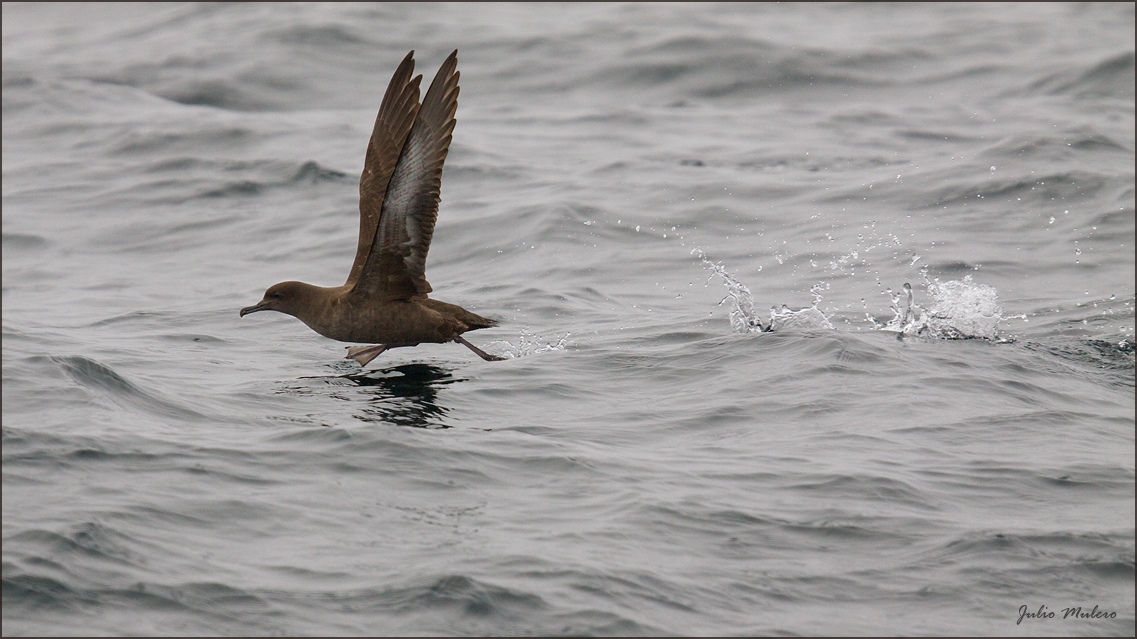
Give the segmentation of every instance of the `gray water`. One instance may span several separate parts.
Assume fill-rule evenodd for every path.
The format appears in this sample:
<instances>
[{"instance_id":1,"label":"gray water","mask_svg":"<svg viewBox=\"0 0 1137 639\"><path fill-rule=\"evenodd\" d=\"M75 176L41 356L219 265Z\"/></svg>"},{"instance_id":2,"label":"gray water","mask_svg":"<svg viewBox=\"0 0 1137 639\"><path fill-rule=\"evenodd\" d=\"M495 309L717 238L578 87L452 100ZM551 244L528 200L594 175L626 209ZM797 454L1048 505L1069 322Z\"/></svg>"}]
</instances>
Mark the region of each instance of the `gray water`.
<instances>
[{"instance_id":1,"label":"gray water","mask_svg":"<svg viewBox=\"0 0 1137 639\"><path fill-rule=\"evenodd\" d=\"M316 5L3 5L3 634L976 634L1133 635L1134 619L1134 5L1073 5ZM356 248L358 176L374 116L393 69L411 48L427 81L457 47L462 90L427 274L437 297L502 321L467 338L508 361L486 363L456 343L393 350L361 370L336 343L282 314L236 315L276 281L342 284Z\"/></svg>"}]
</instances>

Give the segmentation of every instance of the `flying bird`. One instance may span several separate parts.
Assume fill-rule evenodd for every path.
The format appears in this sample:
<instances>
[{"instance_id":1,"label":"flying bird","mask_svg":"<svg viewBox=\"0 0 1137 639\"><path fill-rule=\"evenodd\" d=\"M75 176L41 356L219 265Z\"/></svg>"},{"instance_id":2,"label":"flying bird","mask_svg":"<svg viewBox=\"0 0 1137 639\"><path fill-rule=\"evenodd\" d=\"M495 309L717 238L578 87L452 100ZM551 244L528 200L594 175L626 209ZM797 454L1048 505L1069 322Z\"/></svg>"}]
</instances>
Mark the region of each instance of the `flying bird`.
<instances>
[{"instance_id":1,"label":"flying bird","mask_svg":"<svg viewBox=\"0 0 1137 639\"><path fill-rule=\"evenodd\" d=\"M387 349L453 341L464 345L489 362L504 359L484 352L461 336L468 331L495 326L497 322L427 295L433 290L425 277L425 263L438 214L441 176L455 124L459 78L456 49L444 62L419 105L419 85L423 75L412 76L414 68L413 50L406 56L396 70L384 95L367 149L360 184L360 230L355 260L344 286L322 287L292 280L268 287L260 303L240 309L240 317L257 311L272 310L292 315L320 334L331 339L366 345L349 347L345 358L354 359L363 367Z\"/></svg>"}]
</instances>

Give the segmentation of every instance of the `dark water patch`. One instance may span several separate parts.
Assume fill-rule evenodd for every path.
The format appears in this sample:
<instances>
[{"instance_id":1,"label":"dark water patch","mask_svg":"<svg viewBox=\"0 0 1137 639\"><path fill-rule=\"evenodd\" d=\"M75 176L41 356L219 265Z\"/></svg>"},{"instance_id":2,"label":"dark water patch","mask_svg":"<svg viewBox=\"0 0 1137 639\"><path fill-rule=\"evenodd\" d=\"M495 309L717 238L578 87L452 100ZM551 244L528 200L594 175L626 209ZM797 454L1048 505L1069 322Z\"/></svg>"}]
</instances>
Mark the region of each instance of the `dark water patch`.
<instances>
[{"instance_id":1,"label":"dark water patch","mask_svg":"<svg viewBox=\"0 0 1137 639\"><path fill-rule=\"evenodd\" d=\"M671 93L709 99L744 97L763 92L813 87L831 87L884 86L893 83L897 66L919 54L912 51L889 51L880 49L850 53L814 48L787 47L762 40L731 35L712 37L697 35L671 38L658 43L628 50L623 64L609 67L598 76L603 82L621 87L669 88Z\"/></svg>"},{"instance_id":2,"label":"dark water patch","mask_svg":"<svg viewBox=\"0 0 1137 639\"><path fill-rule=\"evenodd\" d=\"M33 76L19 73L8 73L6 69L2 79L2 87L6 89L16 89L30 87L35 85L36 81Z\"/></svg>"},{"instance_id":3,"label":"dark water patch","mask_svg":"<svg viewBox=\"0 0 1137 639\"><path fill-rule=\"evenodd\" d=\"M1125 144L1125 142L1120 140L1116 140L1104 134L1090 131L1076 131L1071 133L1076 136L1073 142L1068 141L1069 146L1077 150L1097 153L1118 151L1132 154L1134 150L1133 146Z\"/></svg>"},{"instance_id":4,"label":"dark water patch","mask_svg":"<svg viewBox=\"0 0 1137 639\"><path fill-rule=\"evenodd\" d=\"M827 172L837 174L857 175L859 180L864 173L889 166L908 167L913 163L909 158L902 156L890 158L873 155L856 157L841 155L827 155L818 157L801 157L787 156L783 159L762 160L756 167L765 172L782 173L790 170L797 171L803 170L812 173ZM759 193L796 195L798 193L816 193L815 189L809 188L807 184L797 184L791 191L786 187L765 186ZM850 196L849 192L822 197L814 195L818 201L846 201ZM864 193L856 190L856 197L863 197ZM744 162L739 165L745 167L751 166L750 162Z\"/></svg>"},{"instance_id":5,"label":"dark water patch","mask_svg":"<svg viewBox=\"0 0 1137 639\"><path fill-rule=\"evenodd\" d=\"M428 429L443 429L451 427L444 419L449 412L448 408L434 402L435 395L434 391L425 391L421 395L396 399L377 396L370 400L371 404L353 413L353 417L359 421Z\"/></svg>"},{"instance_id":6,"label":"dark water patch","mask_svg":"<svg viewBox=\"0 0 1137 639\"><path fill-rule=\"evenodd\" d=\"M23 611L41 614L45 612L68 610L78 605L94 603L96 599L72 588L62 581L47 577L29 574L10 574L16 572L16 568L9 569L9 563L5 560L2 584L2 595L5 612L5 634L9 633L9 623L17 616L15 611Z\"/></svg>"},{"instance_id":7,"label":"dark water patch","mask_svg":"<svg viewBox=\"0 0 1137 639\"><path fill-rule=\"evenodd\" d=\"M1099 369L1123 373L1120 381L1133 385L1135 366L1135 355L1133 337L1118 336L1109 340L1096 337L1071 337L1054 336L1043 342L1025 342L1022 346L1028 350L1045 353L1067 361Z\"/></svg>"},{"instance_id":8,"label":"dark water patch","mask_svg":"<svg viewBox=\"0 0 1137 639\"><path fill-rule=\"evenodd\" d=\"M939 131L917 130L902 130L896 132L896 135L903 138L925 141L943 142L954 144L964 143L971 144L984 139L980 136L969 136L958 133Z\"/></svg>"},{"instance_id":9,"label":"dark water patch","mask_svg":"<svg viewBox=\"0 0 1137 639\"><path fill-rule=\"evenodd\" d=\"M1009 378L988 380L988 384L993 384L997 394L1005 398L1013 398L1019 401L1022 406L1036 406L1045 401L1063 400L1072 405L1078 404L1077 397L1071 393L1057 391L1052 387L1042 384L1045 380L1038 377L1034 377L1039 383L1030 382L1019 379L1029 373L1029 369L1015 364L999 367L1009 371Z\"/></svg>"},{"instance_id":10,"label":"dark water patch","mask_svg":"<svg viewBox=\"0 0 1137 639\"><path fill-rule=\"evenodd\" d=\"M575 612L556 616L547 624L548 630L544 631L551 635L570 636L611 636L618 637L641 636L670 636L680 634L673 630L638 622L621 616L609 611L589 609L584 609Z\"/></svg>"},{"instance_id":11,"label":"dark water patch","mask_svg":"<svg viewBox=\"0 0 1137 639\"><path fill-rule=\"evenodd\" d=\"M218 168L218 162L196 157L180 157L178 158L166 159L153 162L144 170L148 173L161 173L166 172L183 173L191 170L200 169L214 169Z\"/></svg>"},{"instance_id":12,"label":"dark water patch","mask_svg":"<svg viewBox=\"0 0 1137 639\"><path fill-rule=\"evenodd\" d=\"M712 428L729 425L752 425L755 420L752 407L746 404L733 406L717 406L709 410L705 410L698 416L668 420L672 422L667 430L686 430L700 433ZM730 372L724 371L720 373L722 378L729 378ZM702 379L712 379L708 376Z\"/></svg>"},{"instance_id":13,"label":"dark water patch","mask_svg":"<svg viewBox=\"0 0 1137 639\"><path fill-rule=\"evenodd\" d=\"M243 590L219 583L192 583L174 586L144 582L121 588L94 587L78 588L40 577L22 575L4 579L5 605L5 628L25 626L36 628L42 621L36 613L41 607L62 612L80 612L83 616L79 619L64 617L54 621L80 634L105 632L109 634L120 634L124 615L140 628L150 628L153 634L187 632L191 633L218 634L218 628L241 628L243 633L259 634L273 628L272 620L264 617L273 611L267 600Z\"/></svg>"},{"instance_id":14,"label":"dark water patch","mask_svg":"<svg viewBox=\"0 0 1137 639\"><path fill-rule=\"evenodd\" d=\"M207 79L184 82L174 86L163 87L154 91L155 95L183 104L209 106L228 109L253 111L266 109L269 105L255 98L245 90L243 86L225 79Z\"/></svg>"},{"instance_id":15,"label":"dark water patch","mask_svg":"<svg viewBox=\"0 0 1137 639\"><path fill-rule=\"evenodd\" d=\"M830 543L845 545L849 548L863 548L864 544L881 545L891 547L909 545L912 541L912 534L897 530L899 520L895 518L864 518L836 512L830 517L811 519L794 519L760 516L736 510L710 510L690 505L655 505L635 509L637 519L642 520L655 535L663 535L677 539L693 536L715 540L714 553L738 558L751 557L756 548L766 552L795 550L823 539ZM869 498L865 503L874 503L878 498Z\"/></svg>"},{"instance_id":16,"label":"dark water patch","mask_svg":"<svg viewBox=\"0 0 1137 639\"><path fill-rule=\"evenodd\" d=\"M1100 419L1100 416L1089 413L1048 409L1049 410L1028 410L1006 414L987 415L969 418L956 423L960 427L972 427L993 426L998 428L997 432L1009 427L1018 426L1037 428L1044 426L1065 427L1073 428L1089 419ZM1029 400L1022 403L1029 405Z\"/></svg>"},{"instance_id":17,"label":"dark water patch","mask_svg":"<svg viewBox=\"0 0 1137 639\"><path fill-rule=\"evenodd\" d=\"M809 64L808 61L790 60L778 64L772 74L743 81L724 82L717 86L703 87L690 91L693 96L709 99L736 98L748 98L778 89L790 90L811 87L838 89L842 87L873 86L887 86L887 82L850 73L842 73Z\"/></svg>"},{"instance_id":18,"label":"dark water patch","mask_svg":"<svg viewBox=\"0 0 1137 639\"><path fill-rule=\"evenodd\" d=\"M688 35L668 38L652 44L631 49L625 53L630 56L657 57L669 54L679 54L679 57L688 57L692 54L717 54L724 51L747 52L754 54L767 54L778 50L778 47L763 40L736 36L716 37L709 37L701 35Z\"/></svg>"},{"instance_id":19,"label":"dark water patch","mask_svg":"<svg viewBox=\"0 0 1137 639\"><path fill-rule=\"evenodd\" d=\"M354 574L345 572L315 570L301 567L286 565L269 565L264 568L276 572L288 578L293 578L307 582L322 581L337 582L353 578Z\"/></svg>"},{"instance_id":20,"label":"dark water patch","mask_svg":"<svg viewBox=\"0 0 1137 639\"><path fill-rule=\"evenodd\" d=\"M656 334L642 340L643 344L649 346L668 346L683 345L704 340L713 339L719 337L712 333L701 331L697 332L693 331L671 331L666 333Z\"/></svg>"},{"instance_id":21,"label":"dark water patch","mask_svg":"<svg viewBox=\"0 0 1137 639\"><path fill-rule=\"evenodd\" d=\"M214 77L207 77L211 72L202 70L209 68L202 60L173 57L160 64L137 64L106 74L96 73L89 78L92 82L109 85L128 86L172 102L192 106L203 106L236 111L265 111L278 107L277 101L266 99L266 89L292 89L298 87L295 83L281 77L266 77L255 74L244 74L239 78L213 71Z\"/></svg>"},{"instance_id":22,"label":"dark water patch","mask_svg":"<svg viewBox=\"0 0 1137 639\"><path fill-rule=\"evenodd\" d=\"M160 607L169 607L180 608L231 615L238 614L257 614L269 611L270 605L265 599L250 592L224 584L223 583L192 583L176 586L170 586L148 583L139 583L132 589L116 593L127 599L133 599L142 594L147 600L160 602Z\"/></svg>"},{"instance_id":23,"label":"dark water patch","mask_svg":"<svg viewBox=\"0 0 1137 639\"><path fill-rule=\"evenodd\" d=\"M670 612L693 613L697 611L696 594L674 582L663 579L650 572L639 570L631 570L618 573L601 569L586 571L557 571L553 573L561 581L567 581L573 590L606 600L620 603L622 607L628 607L634 610L643 610L645 606L651 607L660 606ZM530 572L529 575L542 576L542 572ZM543 577L548 578L549 574L545 573Z\"/></svg>"},{"instance_id":24,"label":"dark water patch","mask_svg":"<svg viewBox=\"0 0 1137 639\"><path fill-rule=\"evenodd\" d=\"M87 388L121 403L164 417L185 420L194 420L203 419L204 415L179 403L161 396L154 391L145 391L121 376L110 368L86 357L78 356L52 356L52 361L56 362L74 381Z\"/></svg>"},{"instance_id":25,"label":"dark water patch","mask_svg":"<svg viewBox=\"0 0 1137 639\"><path fill-rule=\"evenodd\" d=\"M134 311L96 321L87 326L96 327L108 326L122 323L129 323L167 317L169 315L165 313L146 311Z\"/></svg>"},{"instance_id":26,"label":"dark water patch","mask_svg":"<svg viewBox=\"0 0 1137 639\"><path fill-rule=\"evenodd\" d=\"M83 447L71 449L66 452L52 453L45 451L39 453L45 457L57 456L62 460L76 464L91 462L108 463L113 464L121 468L136 468L145 466L154 467L168 467L175 466L174 460L180 456L158 453L149 453L137 451L122 452L118 451L108 451L101 447Z\"/></svg>"},{"instance_id":27,"label":"dark water patch","mask_svg":"<svg viewBox=\"0 0 1137 639\"><path fill-rule=\"evenodd\" d=\"M54 481L50 479L39 479L10 472L4 471L2 477L3 485L9 486L14 488L19 487L48 486L53 485ZM6 455L3 462L8 463L8 459Z\"/></svg>"},{"instance_id":28,"label":"dark water patch","mask_svg":"<svg viewBox=\"0 0 1137 639\"><path fill-rule=\"evenodd\" d=\"M350 429L321 423L318 418L310 417L306 419L289 416L269 416L268 418L287 423L304 425L304 427L287 431L270 437L268 441L285 444L299 444L303 446L332 445L341 445L358 446L361 442L357 438L361 437ZM412 456L415 452L415 448L395 442L372 443L372 447L390 447L392 451L403 452ZM320 428L310 428L310 426L320 426Z\"/></svg>"},{"instance_id":29,"label":"dark water patch","mask_svg":"<svg viewBox=\"0 0 1137 639\"><path fill-rule=\"evenodd\" d=\"M416 394L424 384L448 384L465 380L453 376L451 369L422 363L401 365L370 372L343 376L360 386L378 386L387 388L395 395Z\"/></svg>"},{"instance_id":30,"label":"dark water patch","mask_svg":"<svg viewBox=\"0 0 1137 639\"><path fill-rule=\"evenodd\" d=\"M290 179L289 182L293 184L315 184L325 182L335 182L354 181L354 178L352 178L345 173L332 169L325 168L316 162L310 160L302 165Z\"/></svg>"},{"instance_id":31,"label":"dark water patch","mask_svg":"<svg viewBox=\"0 0 1137 639\"><path fill-rule=\"evenodd\" d=\"M199 215L193 221L178 223L160 221L134 225L128 228L117 228L105 235L104 247L119 252L142 253L168 253L174 245L179 250L187 251L200 246L211 246L221 234L218 230L238 224L244 221L239 214L219 214L211 212L207 214Z\"/></svg>"},{"instance_id":32,"label":"dark water patch","mask_svg":"<svg viewBox=\"0 0 1137 639\"><path fill-rule=\"evenodd\" d=\"M134 156L153 153L164 155L177 154L188 154L205 149L211 149L216 152L222 149L238 148L248 144L258 137L252 130L240 127L217 127L215 128L200 128L194 131L182 133L172 133L154 129L133 129L124 131L120 136L121 140L116 143L106 152L111 155Z\"/></svg>"},{"instance_id":33,"label":"dark water patch","mask_svg":"<svg viewBox=\"0 0 1137 639\"><path fill-rule=\"evenodd\" d=\"M970 273L976 270L974 265L960 261L952 262L938 262L931 265L935 273L943 275L961 275Z\"/></svg>"},{"instance_id":34,"label":"dark water patch","mask_svg":"<svg viewBox=\"0 0 1137 639\"><path fill-rule=\"evenodd\" d=\"M135 441L128 448L120 442L110 442L82 436L64 438L42 433L25 431L22 436L5 436L4 464L10 467L23 466L29 469L48 469L61 470L79 468L92 470L101 464L116 470L145 471L163 471L190 467L194 458L183 453L155 452L144 449L143 442Z\"/></svg>"},{"instance_id":35,"label":"dark water patch","mask_svg":"<svg viewBox=\"0 0 1137 639\"><path fill-rule=\"evenodd\" d=\"M302 187L327 183L354 182L353 178L342 172L324 167L313 161L307 161L290 175L282 179L245 179L226 182L222 186L201 190L193 197L200 198L240 198L264 195L270 191L284 187ZM280 167L264 167L278 173Z\"/></svg>"},{"instance_id":36,"label":"dark water patch","mask_svg":"<svg viewBox=\"0 0 1137 639\"><path fill-rule=\"evenodd\" d=\"M1030 85L1030 90L1060 95L1070 95L1078 97L1107 97L1133 100L1135 93L1134 84L1135 54L1132 50L1103 60L1083 71L1072 70L1055 73Z\"/></svg>"},{"instance_id":37,"label":"dark water patch","mask_svg":"<svg viewBox=\"0 0 1137 639\"><path fill-rule=\"evenodd\" d=\"M929 490L935 489L937 496L948 495L964 490L977 500L994 500L1000 503L1010 503L1008 495L1029 500L1025 503L1046 503L1048 508L1059 508L1048 504L1061 502L1065 508L1078 507L1082 499L1091 504L1114 496L1131 497L1133 493L1133 472L1123 468L1075 464L1063 467L1042 469L1003 467L986 464L969 464L967 468L929 468L918 473L928 479ZM996 419L993 424L1004 430L1010 425L1020 425L1038 430L1039 421L1024 419L998 423ZM955 425L948 431L937 434L937 440L954 441L960 437L961 427Z\"/></svg>"},{"instance_id":38,"label":"dark water patch","mask_svg":"<svg viewBox=\"0 0 1137 639\"><path fill-rule=\"evenodd\" d=\"M1126 230L1132 232L1134 227L1135 211L1134 207L1130 206L1122 206L1115 210L1100 214L1094 219L1094 224L1100 226L1108 226ZM1134 194L1133 189L1131 187L1122 197L1132 200Z\"/></svg>"},{"instance_id":39,"label":"dark water patch","mask_svg":"<svg viewBox=\"0 0 1137 639\"><path fill-rule=\"evenodd\" d=\"M992 270L1006 269L1012 272L1018 265L1018 263L1006 260L992 259L988 259L979 264L974 264L964 261L935 261L929 263L930 271L938 275L945 275L949 274L958 276L962 279L969 274L972 275L980 268Z\"/></svg>"},{"instance_id":40,"label":"dark water patch","mask_svg":"<svg viewBox=\"0 0 1137 639\"><path fill-rule=\"evenodd\" d=\"M14 251L38 249L46 247L49 243L47 239L41 236L32 234L10 233L3 233L2 238L2 244L5 251Z\"/></svg>"},{"instance_id":41,"label":"dark water patch","mask_svg":"<svg viewBox=\"0 0 1137 639\"><path fill-rule=\"evenodd\" d=\"M301 384L290 384L281 388L278 393L301 396L322 395L353 403L352 416L358 421L424 428L448 428L445 418L450 409L438 401L439 391L443 386L465 380L454 376L452 370L429 364L407 364L382 369L329 377L300 377Z\"/></svg>"},{"instance_id":42,"label":"dark water patch","mask_svg":"<svg viewBox=\"0 0 1137 639\"><path fill-rule=\"evenodd\" d=\"M116 519L130 522L134 524L149 527L159 523L167 524L174 528L196 528L202 530L211 530L217 522L204 518L178 511L146 505L133 504L129 506L124 510L115 514Z\"/></svg>"},{"instance_id":43,"label":"dark water patch","mask_svg":"<svg viewBox=\"0 0 1137 639\"><path fill-rule=\"evenodd\" d=\"M331 23L319 25L293 25L286 28L272 29L263 32L258 35L258 39L292 45L299 45L321 49L338 47L342 45L353 45L368 44L367 40L355 34L354 30L348 26Z\"/></svg>"},{"instance_id":44,"label":"dark water patch","mask_svg":"<svg viewBox=\"0 0 1137 639\"><path fill-rule=\"evenodd\" d=\"M183 466L183 472L201 478L213 480L224 489L231 489L233 485L272 486L282 484L280 480L267 478L252 472L238 472L234 470L222 470L217 467L207 468L201 461L191 466Z\"/></svg>"},{"instance_id":45,"label":"dark water patch","mask_svg":"<svg viewBox=\"0 0 1137 639\"><path fill-rule=\"evenodd\" d=\"M837 475L838 476L822 477L810 481L787 485L787 489L812 494L820 493L836 499L849 499L881 502L895 504L902 504L925 510L935 511L940 509L924 492L906 483L893 478L865 476Z\"/></svg>"},{"instance_id":46,"label":"dark water patch","mask_svg":"<svg viewBox=\"0 0 1137 639\"><path fill-rule=\"evenodd\" d=\"M214 20L227 13L232 15L232 7L205 5L167 5L152 7L151 11L139 14L137 8L125 9L123 14L109 13L98 17L103 20L108 20L122 29L115 29L112 36L129 40L146 36L168 37L170 30L179 31L196 25L201 19L207 22ZM138 20L126 20L126 14L130 15ZM94 16L84 16L92 20Z\"/></svg>"},{"instance_id":47,"label":"dark water patch","mask_svg":"<svg viewBox=\"0 0 1137 639\"><path fill-rule=\"evenodd\" d=\"M95 440L84 436L63 436L26 428L17 428L7 425L2 428L2 446L5 455L4 460L8 459L7 455L15 451L31 448L54 449L58 450L83 446L93 446Z\"/></svg>"},{"instance_id":48,"label":"dark water patch","mask_svg":"<svg viewBox=\"0 0 1137 639\"><path fill-rule=\"evenodd\" d=\"M1064 132L1062 136L1050 135L1014 135L984 150L984 156L996 160L1049 159L1050 160L1067 157L1092 158L1104 154L1123 153L1131 156L1134 150L1123 141L1116 140L1104 134L1085 129L1075 129ZM1080 154L1071 154L1075 150Z\"/></svg>"},{"instance_id":49,"label":"dark water patch","mask_svg":"<svg viewBox=\"0 0 1137 639\"><path fill-rule=\"evenodd\" d=\"M228 340L207 335L191 334L166 334L158 336L165 340L177 342L189 342L216 345L227 344Z\"/></svg>"},{"instance_id":50,"label":"dark water patch","mask_svg":"<svg viewBox=\"0 0 1137 639\"><path fill-rule=\"evenodd\" d=\"M1096 469L1092 469L1085 472L1080 472L1076 470L1072 473L1065 473L1057 477L1045 476L1038 477L1040 482L1060 489L1096 491L1105 490L1124 490L1129 484L1127 480L1131 480L1132 476L1126 477L1124 472L1109 474L1102 473Z\"/></svg>"},{"instance_id":51,"label":"dark water patch","mask_svg":"<svg viewBox=\"0 0 1137 639\"><path fill-rule=\"evenodd\" d=\"M632 611L638 616L651 616L644 611L645 602L659 603L682 612L692 612L694 608L680 602L675 606L677 598L664 595L661 591L680 589L640 571L630 576L618 575L603 569L590 569L562 568L543 559L528 557L515 557L504 562L520 577L540 583L556 583L581 594L590 595L612 607ZM532 627L542 634L600 636L670 636L677 633L608 611L584 608L533 618L536 623ZM566 601L551 601L551 607L563 609L573 607Z\"/></svg>"},{"instance_id":52,"label":"dark water patch","mask_svg":"<svg viewBox=\"0 0 1137 639\"><path fill-rule=\"evenodd\" d=\"M1067 575L1084 570L1089 573L1101 572L1110 577L1132 578L1134 569L1134 551L1131 536L1121 535L1057 532L1045 534L1025 534L994 532L970 532L940 547L931 554L963 565L988 565L997 570L1017 569L1031 574L1048 570L1060 571L1050 575L1049 580L1062 579L1062 573ZM1037 566L1036 559L1041 560L1045 566Z\"/></svg>"},{"instance_id":53,"label":"dark water patch","mask_svg":"<svg viewBox=\"0 0 1137 639\"><path fill-rule=\"evenodd\" d=\"M585 634L620 634L620 630L641 630L631 634L643 634L646 627L613 613L589 609L565 611L566 606L551 606L539 595L515 588L507 588L465 575L452 574L442 577L412 580L412 585L339 591L244 590L218 584L195 584L173 587L141 583L133 589L106 592L115 598L107 604L147 609L152 602L133 598L130 594L145 594L160 609L171 607L193 609L219 620L259 629L258 635L271 627L282 609L297 611L304 617L315 615L319 619L334 618L339 620L335 627L364 634L397 634L411 627L430 635L481 635L490 634L553 635L577 632Z\"/></svg>"},{"instance_id":54,"label":"dark water patch","mask_svg":"<svg viewBox=\"0 0 1137 639\"><path fill-rule=\"evenodd\" d=\"M943 72L934 72L918 77L912 78L911 86L915 88L941 87L957 81L979 84L989 82L998 82L1001 77L1008 72L1007 67L999 64L979 63L965 66Z\"/></svg>"},{"instance_id":55,"label":"dark water patch","mask_svg":"<svg viewBox=\"0 0 1137 639\"><path fill-rule=\"evenodd\" d=\"M303 427L318 426L323 430L333 431L339 436L343 436L350 437L350 434L344 435L339 428L333 426L325 421L322 417L315 415L266 415L265 419L285 424L303 426ZM305 437L296 433L290 433L291 436L300 437Z\"/></svg>"},{"instance_id":56,"label":"dark water patch","mask_svg":"<svg viewBox=\"0 0 1137 639\"><path fill-rule=\"evenodd\" d=\"M926 195L923 202L913 201L914 208L932 208L978 202L984 200L999 202L1015 202L1016 207L1030 203L1051 205L1055 201L1080 201L1094 196L1111 185L1113 181L1105 176L1087 171L1073 170L1068 172L1027 179L1004 179L998 178L984 179L980 184L978 175L971 183L961 183L935 189Z\"/></svg>"},{"instance_id":57,"label":"dark water patch","mask_svg":"<svg viewBox=\"0 0 1137 639\"><path fill-rule=\"evenodd\" d=\"M547 608L547 604L540 596L486 582L462 575L449 575L427 580L411 586L373 591L364 591L341 597L343 604L349 605L353 604L365 609L404 612L417 612L423 610L432 610L436 614L478 618L501 617L519 619Z\"/></svg>"},{"instance_id":58,"label":"dark water patch","mask_svg":"<svg viewBox=\"0 0 1137 639\"><path fill-rule=\"evenodd\" d=\"M837 113L831 116L829 121L836 124L850 124L860 126L881 126L900 123L904 120L900 115L886 111L861 106L856 110Z\"/></svg>"},{"instance_id":59,"label":"dark water patch","mask_svg":"<svg viewBox=\"0 0 1137 639\"><path fill-rule=\"evenodd\" d=\"M1085 559L1076 561L1075 565L1093 577L1110 580L1114 580L1123 583L1132 583L1135 576L1135 568L1134 555L1131 550L1127 556L1120 556L1115 560L1103 559Z\"/></svg>"},{"instance_id":60,"label":"dark water patch","mask_svg":"<svg viewBox=\"0 0 1137 639\"><path fill-rule=\"evenodd\" d=\"M240 180L242 181L231 182L219 188L212 189L201 192L197 197L206 198L224 198L257 196L264 192L266 187L259 183L248 180Z\"/></svg>"},{"instance_id":61,"label":"dark water patch","mask_svg":"<svg viewBox=\"0 0 1137 639\"><path fill-rule=\"evenodd\" d=\"M125 566L143 566L146 562L146 554L132 549L139 546L139 541L101 523L89 522L73 526L68 532L58 533L45 530L31 530L23 531L9 537L5 542L14 544L25 556L38 555L58 561L73 561L87 559L95 559ZM154 549L145 547L146 553Z\"/></svg>"}]
</instances>

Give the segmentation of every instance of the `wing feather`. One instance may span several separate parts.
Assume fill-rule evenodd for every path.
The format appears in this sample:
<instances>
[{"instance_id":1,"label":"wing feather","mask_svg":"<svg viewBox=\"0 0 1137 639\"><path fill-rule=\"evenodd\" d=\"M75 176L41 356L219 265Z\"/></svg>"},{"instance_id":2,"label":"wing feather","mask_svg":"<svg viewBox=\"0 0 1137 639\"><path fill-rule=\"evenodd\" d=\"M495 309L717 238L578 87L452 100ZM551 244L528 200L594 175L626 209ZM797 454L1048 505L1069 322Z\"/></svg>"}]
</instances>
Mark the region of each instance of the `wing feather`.
<instances>
[{"instance_id":1,"label":"wing feather","mask_svg":"<svg viewBox=\"0 0 1137 639\"><path fill-rule=\"evenodd\" d=\"M415 65L413 49L403 60L393 75L386 91L377 116L367 150L359 187L360 195L360 229L356 256L346 284L349 288L356 283L364 269L382 216L383 204L389 184L419 111L419 86L422 76L411 77Z\"/></svg>"},{"instance_id":2,"label":"wing feather","mask_svg":"<svg viewBox=\"0 0 1137 639\"><path fill-rule=\"evenodd\" d=\"M379 296L385 299L404 299L429 293L432 289L425 278L425 263L437 218L440 195L441 176L455 124L459 77L455 50L442 65L427 92L387 187L374 243L354 289L362 294Z\"/></svg>"}]
</instances>

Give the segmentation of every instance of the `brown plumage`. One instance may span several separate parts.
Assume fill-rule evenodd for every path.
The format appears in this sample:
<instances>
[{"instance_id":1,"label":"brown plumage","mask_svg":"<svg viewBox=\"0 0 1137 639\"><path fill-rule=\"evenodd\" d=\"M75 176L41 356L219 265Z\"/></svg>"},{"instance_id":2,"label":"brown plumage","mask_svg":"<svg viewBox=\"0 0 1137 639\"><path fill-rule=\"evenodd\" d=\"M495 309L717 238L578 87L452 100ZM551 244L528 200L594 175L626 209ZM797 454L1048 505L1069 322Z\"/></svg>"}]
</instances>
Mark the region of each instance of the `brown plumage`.
<instances>
[{"instance_id":1,"label":"brown plumage","mask_svg":"<svg viewBox=\"0 0 1137 639\"><path fill-rule=\"evenodd\" d=\"M441 174L454 127L459 89L455 50L443 63L420 105L418 100L421 75L411 77L414 69L413 50L406 56L394 74L384 96L369 143L360 184L360 231L356 256L346 283L339 287L320 287L300 282L284 282L271 286L258 304L241 309L240 316L265 309L291 314L320 334L339 341L371 344L348 348L348 357L364 365L389 348L455 341L465 345L487 361L504 359L485 353L461 337L463 332L493 326L497 323L452 304L428 298L432 289L425 277L425 263L438 213Z\"/></svg>"}]
</instances>

